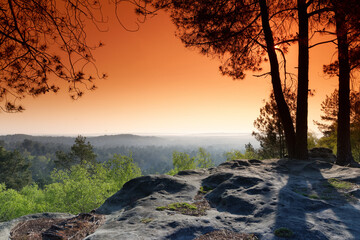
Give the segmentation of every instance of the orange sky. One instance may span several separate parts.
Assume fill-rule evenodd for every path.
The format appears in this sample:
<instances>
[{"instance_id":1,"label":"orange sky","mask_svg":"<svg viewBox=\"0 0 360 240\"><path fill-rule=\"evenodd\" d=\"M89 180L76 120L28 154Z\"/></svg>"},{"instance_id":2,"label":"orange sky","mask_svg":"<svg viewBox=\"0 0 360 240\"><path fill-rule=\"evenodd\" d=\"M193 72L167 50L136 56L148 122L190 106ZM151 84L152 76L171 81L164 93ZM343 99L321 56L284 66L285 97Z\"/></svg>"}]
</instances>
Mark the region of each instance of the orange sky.
<instances>
[{"instance_id":1,"label":"orange sky","mask_svg":"<svg viewBox=\"0 0 360 240\"><path fill-rule=\"evenodd\" d=\"M195 50L186 49L174 35L175 28L166 14L162 13L140 25L140 30L136 32L126 32L111 16L109 32L89 32L90 39L99 40L105 43L105 47L94 52L98 68L109 75L107 80L97 82L98 89L93 92L86 92L82 98L76 101L71 100L64 87L58 94L50 94L35 98L29 97L22 102L27 111L21 113L13 114L1 113L0 118L1 129L0 134L11 134L20 133L40 135L91 135L129 133L142 134L158 134L177 133L181 134L200 133L248 133L253 131L253 121L259 116L259 109L263 104L263 99L268 98L271 89L270 78L256 78L249 73L245 80L235 81L221 75L218 69L219 61L201 55ZM335 50L328 46L320 46L310 51L310 88L316 89L316 96L309 98L309 128L317 131L312 122L319 119L321 101L337 86L337 80L326 78L322 72L322 65L329 62ZM128 28L133 26L134 16L128 14L126 9L120 15ZM289 54L288 64L296 64L296 49Z\"/></svg>"}]
</instances>

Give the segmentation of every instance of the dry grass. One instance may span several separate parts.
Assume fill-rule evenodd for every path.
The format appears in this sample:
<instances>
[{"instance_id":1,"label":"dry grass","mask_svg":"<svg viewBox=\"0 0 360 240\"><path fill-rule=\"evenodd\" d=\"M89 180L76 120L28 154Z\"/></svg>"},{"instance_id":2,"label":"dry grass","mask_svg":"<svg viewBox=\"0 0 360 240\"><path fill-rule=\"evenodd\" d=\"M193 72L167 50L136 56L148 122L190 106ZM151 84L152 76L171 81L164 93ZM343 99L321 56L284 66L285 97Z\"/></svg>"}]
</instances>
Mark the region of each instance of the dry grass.
<instances>
[{"instance_id":1,"label":"dry grass","mask_svg":"<svg viewBox=\"0 0 360 240\"><path fill-rule=\"evenodd\" d=\"M11 240L26 240L53 239L66 239L79 240L84 238L94 232L97 228L103 224L104 220L104 216L96 214L89 214L80 214L75 217L67 219L58 219L40 218L38 219L25 221L20 223L11 230L10 237Z\"/></svg>"},{"instance_id":2,"label":"dry grass","mask_svg":"<svg viewBox=\"0 0 360 240\"><path fill-rule=\"evenodd\" d=\"M210 232L203 235L195 239L196 240L258 240L258 238L253 234L236 233L236 232L225 230L218 230L216 231Z\"/></svg>"}]
</instances>

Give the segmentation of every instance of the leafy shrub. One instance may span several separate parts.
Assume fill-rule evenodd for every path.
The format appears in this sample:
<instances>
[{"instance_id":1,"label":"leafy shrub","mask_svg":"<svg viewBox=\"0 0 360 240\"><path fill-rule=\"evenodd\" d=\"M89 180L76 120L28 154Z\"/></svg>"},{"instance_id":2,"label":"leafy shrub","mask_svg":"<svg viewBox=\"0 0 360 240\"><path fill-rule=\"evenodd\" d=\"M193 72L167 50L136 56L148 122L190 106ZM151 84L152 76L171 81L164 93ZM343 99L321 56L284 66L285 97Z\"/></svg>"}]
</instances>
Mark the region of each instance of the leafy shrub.
<instances>
[{"instance_id":1,"label":"leafy shrub","mask_svg":"<svg viewBox=\"0 0 360 240\"><path fill-rule=\"evenodd\" d=\"M7 187L18 190L32 182L31 173L29 169L30 165L21 154L17 151L8 151L4 149L4 148L0 146L0 183L6 183Z\"/></svg>"},{"instance_id":2,"label":"leafy shrub","mask_svg":"<svg viewBox=\"0 0 360 240\"><path fill-rule=\"evenodd\" d=\"M245 144L245 150L244 155L241 151L237 150L233 150L225 153L226 161L230 161L238 159L261 159L263 158L259 155L259 151L254 149L254 148L250 142L247 144Z\"/></svg>"},{"instance_id":3,"label":"leafy shrub","mask_svg":"<svg viewBox=\"0 0 360 240\"><path fill-rule=\"evenodd\" d=\"M141 176L141 170L133 161L131 154L128 156L115 155L108 162L101 164L82 164L74 165L68 170L53 170L52 177L54 183L45 185L44 189L39 189L38 185L32 185L26 186L19 191L12 189L6 189L5 184L0 184L0 221L7 221L30 213L47 212L66 212L74 214L82 212L88 212L93 209L98 207L109 197L121 188L125 183L133 178Z\"/></svg>"},{"instance_id":4,"label":"leafy shrub","mask_svg":"<svg viewBox=\"0 0 360 240\"><path fill-rule=\"evenodd\" d=\"M283 238L291 238L293 236L293 232L289 229L284 227L280 228L279 228L274 231L275 236Z\"/></svg>"},{"instance_id":5,"label":"leafy shrub","mask_svg":"<svg viewBox=\"0 0 360 240\"><path fill-rule=\"evenodd\" d=\"M172 158L174 169L170 170L167 174L172 175L174 175L181 171L199 168L207 168L215 166L212 162L210 154L206 152L204 148L199 148L197 155L194 157L190 157L190 155L184 152L180 152L176 151L173 152Z\"/></svg>"},{"instance_id":6,"label":"leafy shrub","mask_svg":"<svg viewBox=\"0 0 360 240\"><path fill-rule=\"evenodd\" d=\"M240 152L242 151L237 150L233 150L225 153L226 159L226 161L230 161L238 159L244 159L244 155Z\"/></svg>"}]
</instances>

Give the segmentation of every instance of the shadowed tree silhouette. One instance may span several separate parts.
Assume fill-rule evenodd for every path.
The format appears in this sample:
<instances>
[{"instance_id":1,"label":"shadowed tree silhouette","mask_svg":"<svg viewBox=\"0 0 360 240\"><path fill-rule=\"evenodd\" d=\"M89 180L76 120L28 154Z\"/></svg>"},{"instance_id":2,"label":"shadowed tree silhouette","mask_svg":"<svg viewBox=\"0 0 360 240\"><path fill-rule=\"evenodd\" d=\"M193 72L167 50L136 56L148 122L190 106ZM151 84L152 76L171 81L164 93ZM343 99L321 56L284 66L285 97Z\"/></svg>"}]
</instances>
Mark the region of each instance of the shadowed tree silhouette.
<instances>
[{"instance_id":1,"label":"shadowed tree silhouette","mask_svg":"<svg viewBox=\"0 0 360 240\"><path fill-rule=\"evenodd\" d=\"M356 176L344 176L341 178L349 178L344 181L340 178L327 178L330 169L339 168L337 171L341 171L341 167L335 166L331 163L323 160L315 160L313 161L308 161L290 162L278 169L278 175L282 177L287 176L287 182L280 190L278 196L278 203L275 222L273 230L291 226L291 230L295 232L294 236L290 239L329 239L329 236L325 236L326 232L320 230L314 225L309 216L315 213L319 219L334 221L327 218L326 211L332 210L337 218L340 229L340 235L345 239L358 239L359 233L357 223L360 219L359 210L353 202L357 202L352 194L345 191L340 184L357 185L353 183L358 181ZM355 220L349 218L349 212L353 213ZM290 222L287 216L296 216ZM343 208L350 210L345 212ZM330 236L335 238L339 236Z\"/></svg>"},{"instance_id":2,"label":"shadowed tree silhouette","mask_svg":"<svg viewBox=\"0 0 360 240\"><path fill-rule=\"evenodd\" d=\"M279 110L279 114L285 130L287 148L290 156L295 158L295 131L291 116L282 91L282 83L276 49L283 52L287 52L289 39L295 37L288 31L291 21L287 16L295 13L296 6L293 2L273 1L268 6L266 0L223 1L219 0L205 1L201 0L193 1L170 0L166 1L157 1L155 0L151 2L155 8L164 8L170 12L171 17L177 28L177 34L187 47L199 48L202 54L218 56L222 60L222 64L219 70L225 75L231 76L234 79L244 79L246 75L246 71L252 71L256 72L262 70L261 64L265 61L270 60L271 72L263 74L262 76L271 75L274 94Z\"/></svg>"},{"instance_id":3,"label":"shadowed tree silhouette","mask_svg":"<svg viewBox=\"0 0 360 240\"><path fill-rule=\"evenodd\" d=\"M351 150L350 131L350 77L351 69L355 69L359 67L360 56L359 55L359 46L360 38L359 33L360 29L359 25L360 17L359 18L360 5L359 1L353 0L346 0L344 1L334 0L330 2L330 7L332 7L334 13L333 20L335 23L337 42L338 54L338 61L334 64L338 66L339 87L338 96L339 97L338 104L339 102L337 125L337 164L342 165L348 165L354 162Z\"/></svg>"},{"instance_id":4,"label":"shadowed tree silhouette","mask_svg":"<svg viewBox=\"0 0 360 240\"><path fill-rule=\"evenodd\" d=\"M0 99L1 105L0 110L8 112L17 112L25 110L22 106L18 104L18 100L22 99L28 95L36 96L50 92L57 92L61 86L67 83L70 96L74 99L81 97L85 90L92 90L97 89L93 82L97 79L105 79L107 75L99 72L96 66L93 51L103 46L102 42L95 44L89 44L85 27L88 23L92 24L100 31L107 31L102 27L108 22L108 17L103 14L103 2L96 0L92 1L86 0L3 0L0 4ZM114 10L116 19L123 29L130 31L138 31L140 23L145 22L147 13L155 14L156 11L147 11L147 2L135 0L109 0L106 4L110 4ZM123 1L133 5L137 12L142 12L145 17L137 19L137 29L133 30L129 29L122 23L118 13L120 6Z\"/></svg>"},{"instance_id":5,"label":"shadowed tree silhouette","mask_svg":"<svg viewBox=\"0 0 360 240\"><path fill-rule=\"evenodd\" d=\"M49 92L57 92L60 84L56 79L61 79L68 83L70 96L74 99L83 95L83 89L96 89L92 82L97 78L102 78L106 76L98 74L91 51L103 45L100 43L93 46L87 43L87 35L85 31L85 24L89 21L96 25L104 20L100 2L96 1L78 0L73 1L67 0L63 1L49 0L45 1L33 0L8 0L0 2L0 100L4 103L1 109L9 112L22 111L23 107L16 103L18 99L22 99L27 95L35 96ZM90 67L95 68L90 71ZM54 80L49 77L54 76ZM95 74L88 74L90 72Z\"/></svg>"},{"instance_id":6,"label":"shadowed tree silhouette","mask_svg":"<svg viewBox=\"0 0 360 240\"><path fill-rule=\"evenodd\" d=\"M287 150L291 158L307 159L307 137L308 97L309 48L320 44L319 42L309 47L309 33L313 26L321 25L322 20L323 5L318 1L295 0L279 1L253 0L230 1L216 0L209 1L199 0L195 1L173 0L152 0L153 6L158 9L164 8L170 12L173 21L177 28L177 34L187 47L199 48L202 54L219 56L222 61L220 68L222 73L236 79L243 79L247 71L262 71L261 64L269 59L270 65L270 72L259 75L262 76L271 75L271 79L275 100L277 104L280 119L283 124ZM288 50L290 43L298 43L299 51L297 80L297 101L296 120L293 122L283 91L287 83L290 79L291 73L287 72L285 55ZM285 62L281 65L279 61L278 51ZM280 71L283 66L284 72Z\"/></svg>"}]
</instances>

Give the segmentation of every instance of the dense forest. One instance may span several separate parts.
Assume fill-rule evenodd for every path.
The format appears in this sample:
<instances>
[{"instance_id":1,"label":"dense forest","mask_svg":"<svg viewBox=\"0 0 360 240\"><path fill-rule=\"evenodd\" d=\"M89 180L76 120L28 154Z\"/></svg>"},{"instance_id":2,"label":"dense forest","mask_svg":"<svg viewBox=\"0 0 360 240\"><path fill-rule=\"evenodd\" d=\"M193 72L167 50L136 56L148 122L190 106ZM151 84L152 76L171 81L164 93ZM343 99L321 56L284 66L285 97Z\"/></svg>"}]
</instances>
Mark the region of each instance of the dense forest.
<instances>
[{"instance_id":1,"label":"dense forest","mask_svg":"<svg viewBox=\"0 0 360 240\"><path fill-rule=\"evenodd\" d=\"M182 170L211 167L227 160L238 158L251 158L256 157L254 147L249 143L245 145L244 155L240 150L231 150L225 151L222 147L210 146L204 148L193 145L182 145L160 146L150 145L136 146L94 147L85 137L79 136L73 139L73 144L69 146L62 137L56 142L48 141L57 137L43 137L49 142L34 141L24 137L30 136L20 135L16 136L3 136L1 141L0 154L0 203L2 207L0 211L0 221L5 221L25 214L48 211L55 211L76 213L89 211L99 206L103 201L121 188L124 183L135 177L152 173L173 175Z\"/></svg>"},{"instance_id":2,"label":"dense forest","mask_svg":"<svg viewBox=\"0 0 360 240\"><path fill-rule=\"evenodd\" d=\"M172 169L171 158L173 151L187 152L192 156L194 156L199 147L204 147L212 156L216 165L225 161L225 153L234 149L244 151L244 147L246 143L251 142L254 146L258 146L257 142L248 134L236 136L163 136L159 137L151 136L141 136L126 134L119 135L92 137L86 138L93 147L97 161L104 162L115 154L127 155L131 152L135 163L136 162L144 174L164 173ZM38 181L53 170L57 151L69 152L71 147L74 143L75 137L32 136L31 136L18 134L14 135L0 136L0 145L6 149L11 151L16 150L22 154L31 164L34 167L33 178ZM35 169L39 169L40 164L42 170L38 173Z\"/></svg>"}]
</instances>

